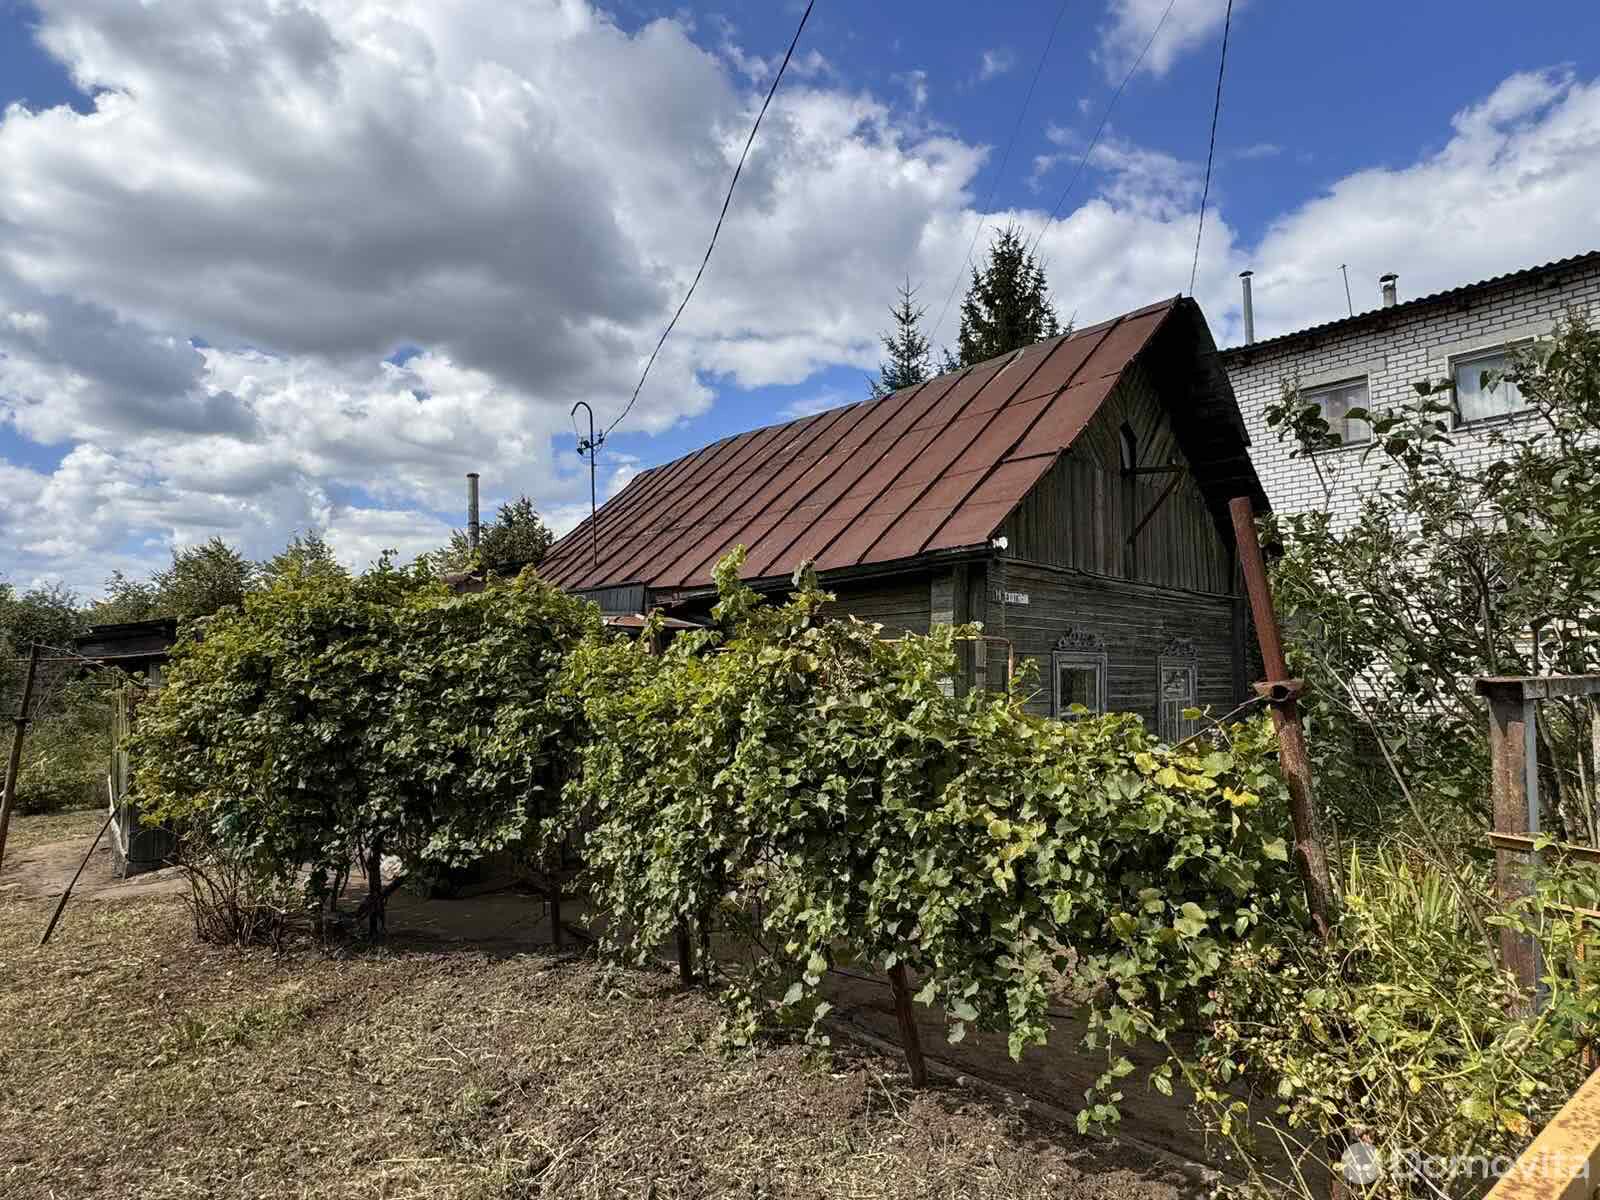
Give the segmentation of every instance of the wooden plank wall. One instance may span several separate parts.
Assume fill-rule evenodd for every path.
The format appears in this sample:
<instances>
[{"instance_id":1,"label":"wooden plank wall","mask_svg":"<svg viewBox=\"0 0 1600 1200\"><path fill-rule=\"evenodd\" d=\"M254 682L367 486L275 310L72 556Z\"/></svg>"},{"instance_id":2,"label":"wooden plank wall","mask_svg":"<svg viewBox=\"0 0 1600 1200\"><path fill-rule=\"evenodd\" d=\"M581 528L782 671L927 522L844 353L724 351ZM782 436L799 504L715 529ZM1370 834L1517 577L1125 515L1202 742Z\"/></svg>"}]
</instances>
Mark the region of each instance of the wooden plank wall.
<instances>
[{"instance_id":1,"label":"wooden plank wall","mask_svg":"<svg viewBox=\"0 0 1600 1200\"><path fill-rule=\"evenodd\" d=\"M1157 727L1157 662L1170 642L1180 637L1193 640L1197 653L1197 694L1200 705L1220 715L1238 702L1235 662L1234 602L1232 596L1175 590L1067 570L1044 564L1010 561L1007 565L1007 590L1029 594L1028 605L1007 604L1003 620L1019 659L1030 658L1038 666L1038 691L1028 708L1049 715L1051 704L1050 651L1068 627L1088 632L1104 641L1108 659L1107 700L1110 710L1139 712L1153 729Z\"/></svg>"},{"instance_id":2,"label":"wooden plank wall","mask_svg":"<svg viewBox=\"0 0 1600 1200\"><path fill-rule=\"evenodd\" d=\"M931 597L929 576L924 573L895 579L875 580L852 587L840 584L826 585L838 597L823 609L825 615L839 616L852 615L862 620L882 624L887 635L892 637L904 633L927 633L930 627Z\"/></svg>"},{"instance_id":3,"label":"wooden plank wall","mask_svg":"<svg viewBox=\"0 0 1600 1200\"><path fill-rule=\"evenodd\" d=\"M1205 592L1227 592L1230 584L1231 552L1191 475L1148 372L1137 362L1129 366L1093 421L1009 518L1004 528L1013 558L1076 568L1098 574ZM1141 532L1131 554L1125 549L1126 539L1171 482L1169 474L1123 477L1121 431L1125 423L1137 438L1139 467L1175 465L1185 468L1180 483Z\"/></svg>"}]
</instances>

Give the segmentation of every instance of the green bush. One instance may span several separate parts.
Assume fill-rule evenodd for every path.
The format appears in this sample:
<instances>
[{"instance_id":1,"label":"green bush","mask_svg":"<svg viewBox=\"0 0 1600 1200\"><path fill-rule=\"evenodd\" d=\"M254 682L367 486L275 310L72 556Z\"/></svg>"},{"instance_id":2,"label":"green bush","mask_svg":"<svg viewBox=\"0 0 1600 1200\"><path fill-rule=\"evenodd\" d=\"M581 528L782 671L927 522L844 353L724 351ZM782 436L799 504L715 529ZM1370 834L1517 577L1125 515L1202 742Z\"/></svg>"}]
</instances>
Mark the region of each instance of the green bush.
<instances>
[{"instance_id":1,"label":"green bush","mask_svg":"<svg viewBox=\"0 0 1600 1200\"><path fill-rule=\"evenodd\" d=\"M600 628L594 609L528 575L480 594L456 595L418 570L400 571L383 564L356 580L331 572L288 572L183 637L175 649L164 689L142 712L133 745L138 796L147 816L180 829L197 822L260 880L286 882L308 870L310 897L322 903L354 862L361 863L377 896L380 859L397 856L406 871L427 874L472 861L525 839L551 802L557 769L568 755L569 721L549 694L571 644ZM382 924L382 900L371 906L374 933Z\"/></svg>"},{"instance_id":2,"label":"green bush","mask_svg":"<svg viewBox=\"0 0 1600 1200\"><path fill-rule=\"evenodd\" d=\"M105 805L109 801L105 781L110 757L116 683L109 675L76 680L63 686L27 731L17 786L16 811L26 814Z\"/></svg>"},{"instance_id":3,"label":"green bush","mask_svg":"<svg viewBox=\"0 0 1600 1200\"><path fill-rule=\"evenodd\" d=\"M1246 1152L1242 1160L1266 1177L1274 1139L1319 1162L1326 1134L1366 1143L1386 1170L1367 1196L1413 1196L1404 1168L1418 1159L1457 1163L1457 1178L1435 1178L1445 1196L1471 1189L1469 1156L1482 1161L1516 1153L1561 1106L1586 1074L1582 1053L1600 1033L1600 940L1581 918L1560 916L1549 904L1596 907L1600 878L1592 869L1553 869L1540 878L1536 894L1483 926L1476 921L1468 899L1491 892L1488 868L1463 865L1453 876L1418 846L1353 852L1346 862L1344 910L1333 946L1325 947L1271 921L1268 942L1233 948L1218 981L1210 1028L1195 1069L1212 1127ZM1525 1015L1515 982L1498 964L1489 940L1503 926L1537 939L1545 965L1543 1002L1537 1015ZM1266 1086L1272 1094L1267 1123L1252 1142L1243 1103L1221 1088L1238 1077ZM1279 1173L1268 1182L1292 1187L1299 1181Z\"/></svg>"},{"instance_id":4,"label":"green bush","mask_svg":"<svg viewBox=\"0 0 1600 1200\"><path fill-rule=\"evenodd\" d=\"M574 650L569 678L590 729L559 831L579 829L595 904L618 917L624 945L647 953L680 926L722 910L747 914L746 936L767 949L788 986L781 1010L809 1002L826 968L847 962L908 967L921 981L920 999L943 1007L956 1041L970 1024L1008 1032L1013 1055L1046 1039L1051 999L1082 1003L1111 1062L1082 1117L1085 1126L1117 1120L1118 1079L1133 1068L1114 1046L1165 1034L1199 1009L1232 947L1253 942L1267 914L1302 910L1283 838L1282 784L1270 761L1271 734L1264 722L1231 729L1232 746L1177 749L1159 744L1131 714L1052 722L1025 713L1021 694L953 693L955 629L889 642L874 625L817 616L826 596L803 574L789 603L763 606L738 580L736 555L719 566L721 633L680 638L664 656L632 643L588 641ZM1170 1088L1170 1065L1156 1072L1155 1086Z\"/></svg>"}]
</instances>

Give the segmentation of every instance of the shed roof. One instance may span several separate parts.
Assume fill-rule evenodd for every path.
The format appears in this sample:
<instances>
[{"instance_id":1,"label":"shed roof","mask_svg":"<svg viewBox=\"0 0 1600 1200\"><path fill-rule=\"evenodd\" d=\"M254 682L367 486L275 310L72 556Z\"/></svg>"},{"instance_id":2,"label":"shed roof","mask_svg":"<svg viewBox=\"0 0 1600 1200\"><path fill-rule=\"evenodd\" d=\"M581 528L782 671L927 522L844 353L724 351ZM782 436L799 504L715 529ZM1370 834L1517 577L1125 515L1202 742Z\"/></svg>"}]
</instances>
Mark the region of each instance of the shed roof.
<instances>
[{"instance_id":1,"label":"shed roof","mask_svg":"<svg viewBox=\"0 0 1600 1200\"><path fill-rule=\"evenodd\" d=\"M1189 414L1174 426L1222 418L1227 470L1212 481L1220 505L1240 487L1265 504L1243 448L1249 443L1197 304L1180 296L876 399L735 435L634 477L595 517L599 563L592 556L588 519L554 545L539 569L551 581L574 591L637 582L659 590L707 586L715 563L735 545L746 546L745 578L780 578L808 559L822 571L888 562L987 544L1015 507L1087 425L1125 371L1163 328L1180 327L1192 336L1185 361L1172 367L1186 386L1203 372L1207 388L1226 397L1222 412ZM1220 430L1211 428L1205 439L1215 445Z\"/></svg>"}]
</instances>

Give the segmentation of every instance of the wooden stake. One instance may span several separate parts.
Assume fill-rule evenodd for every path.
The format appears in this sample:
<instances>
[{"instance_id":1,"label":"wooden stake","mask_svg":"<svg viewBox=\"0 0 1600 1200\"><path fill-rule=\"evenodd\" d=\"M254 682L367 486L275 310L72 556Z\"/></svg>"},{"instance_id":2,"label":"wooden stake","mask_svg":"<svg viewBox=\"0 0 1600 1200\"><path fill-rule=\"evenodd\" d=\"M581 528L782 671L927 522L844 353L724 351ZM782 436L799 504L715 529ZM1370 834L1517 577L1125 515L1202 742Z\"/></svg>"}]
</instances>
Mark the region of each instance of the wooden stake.
<instances>
[{"instance_id":1,"label":"wooden stake","mask_svg":"<svg viewBox=\"0 0 1600 1200\"><path fill-rule=\"evenodd\" d=\"M61 897L37 945L43 947L48 941L70 897L74 888L94 851L110 825L115 813L113 808L90 844L78 868Z\"/></svg>"},{"instance_id":2,"label":"wooden stake","mask_svg":"<svg viewBox=\"0 0 1600 1200\"><path fill-rule=\"evenodd\" d=\"M888 972L894 999L901 1038L908 1065L912 1086L919 1089L927 1086L927 1071L914 1014L912 998L903 963L897 962Z\"/></svg>"},{"instance_id":3,"label":"wooden stake","mask_svg":"<svg viewBox=\"0 0 1600 1200\"><path fill-rule=\"evenodd\" d=\"M18 713L14 721L15 727L5 778L3 794L0 794L0 866L3 866L8 829L15 803L16 786L25 734L30 720L29 711L41 647L35 642L31 647Z\"/></svg>"}]
</instances>

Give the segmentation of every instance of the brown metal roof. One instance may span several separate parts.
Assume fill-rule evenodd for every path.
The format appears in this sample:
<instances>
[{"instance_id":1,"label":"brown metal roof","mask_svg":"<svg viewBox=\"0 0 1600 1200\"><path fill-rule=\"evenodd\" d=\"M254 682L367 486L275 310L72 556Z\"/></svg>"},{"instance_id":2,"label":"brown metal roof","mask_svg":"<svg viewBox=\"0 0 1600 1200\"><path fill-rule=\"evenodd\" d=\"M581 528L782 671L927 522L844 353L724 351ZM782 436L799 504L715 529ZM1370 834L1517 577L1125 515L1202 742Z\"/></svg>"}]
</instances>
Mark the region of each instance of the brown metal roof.
<instances>
[{"instance_id":1,"label":"brown metal roof","mask_svg":"<svg viewBox=\"0 0 1600 1200\"><path fill-rule=\"evenodd\" d=\"M1127 367L1176 311L1189 309L1202 331L1205 325L1192 301L1175 298L878 399L733 436L637 476L596 514L600 561L592 560L588 520L559 540L539 568L546 579L572 590L639 582L656 589L706 586L717 561L737 544L747 548L746 578L779 578L809 559L823 570L904 559L928 552L983 545L1085 427Z\"/></svg>"}]
</instances>

